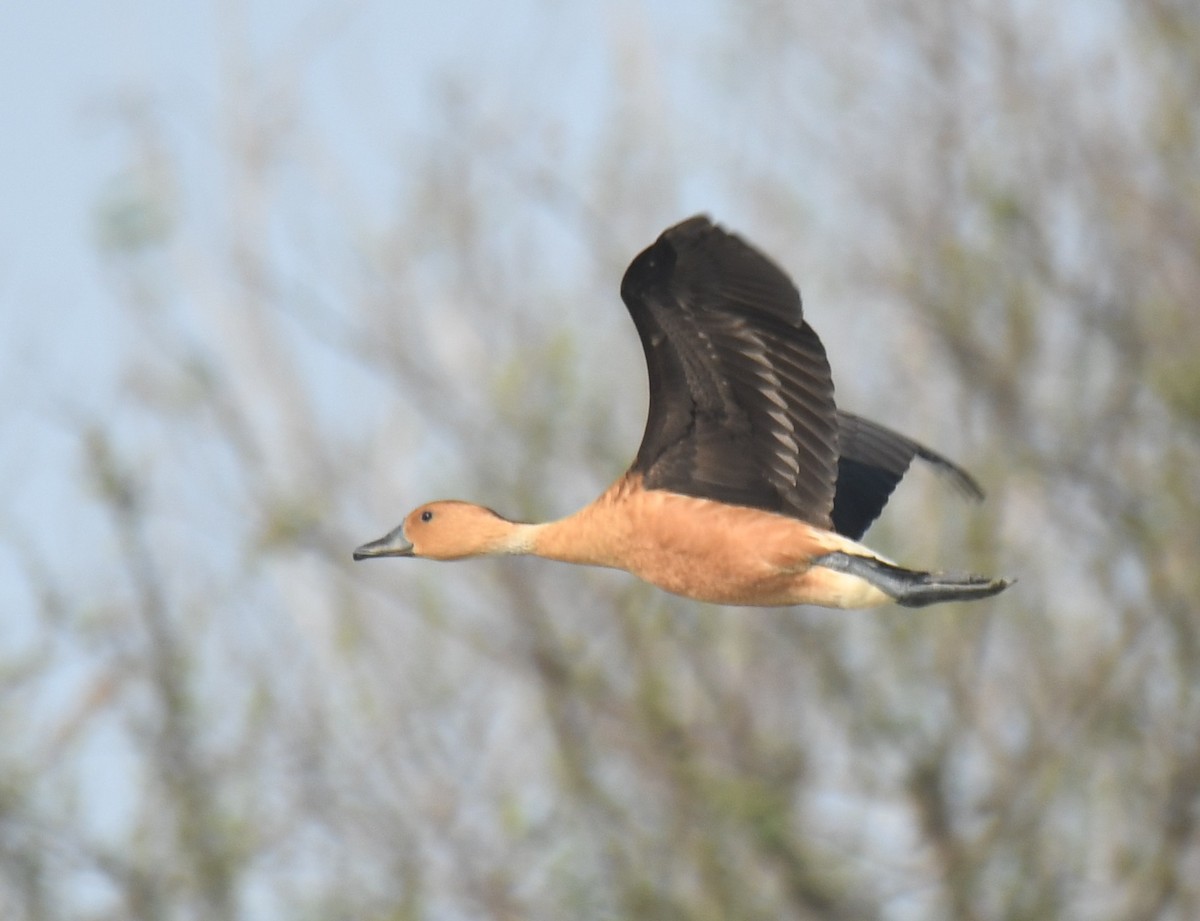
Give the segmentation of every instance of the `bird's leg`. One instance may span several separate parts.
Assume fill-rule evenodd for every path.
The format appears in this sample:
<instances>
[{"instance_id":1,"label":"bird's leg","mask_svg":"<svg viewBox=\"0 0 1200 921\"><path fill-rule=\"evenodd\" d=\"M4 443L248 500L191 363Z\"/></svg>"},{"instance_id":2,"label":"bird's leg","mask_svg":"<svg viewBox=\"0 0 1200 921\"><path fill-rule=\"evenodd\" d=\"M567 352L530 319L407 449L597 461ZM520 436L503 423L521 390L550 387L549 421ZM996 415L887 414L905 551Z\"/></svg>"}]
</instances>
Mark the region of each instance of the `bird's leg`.
<instances>
[{"instance_id":1,"label":"bird's leg","mask_svg":"<svg viewBox=\"0 0 1200 921\"><path fill-rule=\"evenodd\" d=\"M901 606L918 607L941 602L978 599L995 595L1009 586L1010 580L989 578L972 574L912 571L872 558L835 551L813 559L812 564L861 578L890 596Z\"/></svg>"}]
</instances>

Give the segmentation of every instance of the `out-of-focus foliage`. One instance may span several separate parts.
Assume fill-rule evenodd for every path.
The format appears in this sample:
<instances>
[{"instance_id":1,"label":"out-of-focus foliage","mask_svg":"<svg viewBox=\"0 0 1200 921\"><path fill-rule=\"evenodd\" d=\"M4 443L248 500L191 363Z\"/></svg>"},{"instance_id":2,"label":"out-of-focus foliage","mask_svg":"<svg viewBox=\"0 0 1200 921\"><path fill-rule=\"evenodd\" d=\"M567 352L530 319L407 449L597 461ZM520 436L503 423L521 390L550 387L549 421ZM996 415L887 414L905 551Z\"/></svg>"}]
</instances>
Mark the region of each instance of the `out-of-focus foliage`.
<instances>
[{"instance_id":1,"label":"out-of-focus foliage","mask_svg":"<svg viewBox=\"0 0 1200 921\"><path fill-rule=\"evenodd\" d=\"M131 342L114 417L75 419L79 468L110 527L64 583L32 553L23 574L41 614L36 641L0 662L0 911L6 918L156 918L1185 919L1200 915L1200 412L1200 14L1187 2L1038 5L937 0L792 3L730 4L686 95L672 96L633 33L612 32L622 81L591 162L554 168L554 126L531 113L475 110L462 90L447 89L443 120L405 152L393 226L361 228L302 129L258 118L255 88L231 90L224 211L228 224L217 243L187 223L189 171L150 113L129 121L130 171L97 197L98 240ZM689 170L718 176L713 214L771 252L805 284L808 314L829 345L842 402L961 458L990 489L986 504L970 508L915 472L868 541L904 561L1019 576L1017 586L991 602L918 611L718 610L671 598L619 574L527 561L350 564L349 551L423 499L456 494L530 520L570 512L619 474L637 446L644 404L640 347L616 295L624 263L694 202Z\"/></svg>"}]
</instances>

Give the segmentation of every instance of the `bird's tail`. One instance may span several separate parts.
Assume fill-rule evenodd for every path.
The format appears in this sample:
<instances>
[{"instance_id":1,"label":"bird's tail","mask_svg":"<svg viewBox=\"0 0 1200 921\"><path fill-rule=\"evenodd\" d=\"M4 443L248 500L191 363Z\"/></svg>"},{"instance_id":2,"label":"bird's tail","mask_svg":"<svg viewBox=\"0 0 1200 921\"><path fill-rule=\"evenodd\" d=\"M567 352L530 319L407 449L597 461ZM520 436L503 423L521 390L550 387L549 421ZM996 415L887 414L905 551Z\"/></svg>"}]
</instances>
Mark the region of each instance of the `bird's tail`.
<instances>
[{"instance_id":1,"label":"bird's tail","mask_svg":"<svg viewBox=\"0 0 1200 921\"><path fill-rule=\"evenodd\" d=\"M836 551L814 559L813 564L861 578L893 598L898 604L909 607L918 607L943 602L980 599L995 595L1007 588L1013 580L993 579L972 574L914 571L874 558Z\"/></svg>"}]
</instances>

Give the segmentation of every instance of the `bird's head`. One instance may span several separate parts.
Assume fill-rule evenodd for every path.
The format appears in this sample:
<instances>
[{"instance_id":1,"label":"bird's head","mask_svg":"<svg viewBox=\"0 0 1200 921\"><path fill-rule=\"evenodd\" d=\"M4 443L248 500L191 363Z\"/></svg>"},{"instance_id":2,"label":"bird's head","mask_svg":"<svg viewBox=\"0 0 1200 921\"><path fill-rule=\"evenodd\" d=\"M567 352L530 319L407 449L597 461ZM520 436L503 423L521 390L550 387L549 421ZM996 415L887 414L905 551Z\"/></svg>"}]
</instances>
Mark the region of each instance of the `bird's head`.
<instances>
[{"instance_id":1,"label":"bird's head","mask_svg":"<svg viewBox=\"0 0 1200 921\"><path fill-rule=\"evenodd\" d=\"M410 512L399 526L383 537L358 547L352 555L355 560L386 556L417 557L441 560L453 560L482 555L523 552L525 548L518 543L518 526L485 507L456 500L440 500L422 505Z\"/></svg>"}]
</instances>

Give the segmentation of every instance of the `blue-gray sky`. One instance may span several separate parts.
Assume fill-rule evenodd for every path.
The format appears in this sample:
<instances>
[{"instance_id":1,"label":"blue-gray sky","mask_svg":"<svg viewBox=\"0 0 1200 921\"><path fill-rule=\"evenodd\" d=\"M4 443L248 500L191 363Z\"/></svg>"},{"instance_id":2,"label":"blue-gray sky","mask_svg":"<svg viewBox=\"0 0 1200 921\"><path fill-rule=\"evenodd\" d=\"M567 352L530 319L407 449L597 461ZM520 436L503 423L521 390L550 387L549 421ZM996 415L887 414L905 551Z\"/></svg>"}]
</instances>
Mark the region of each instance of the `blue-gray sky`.
<instances>
[{"instance_id":1,"label":"blue-gray sky","mask_svg":"<svg viewBox=\"0 0 1200 921\"><path fill-rule=\"evenodd\" d=\"M6 4L0 15L0 271L0 424L3 430L0 471L11 487L0 511L0 576L0 605L29 610L13 546L29 542L62 573L86 564L88 538L98 538L81 491L75 418L109 418L116 412L127 331L97 249L97 211L119 194L131 157L127 114L148 110L170 136L164 140L187 174L177 215L189 234L221 247L225 216L213 210L221 184L230 181L219 154L231 128L226 104L243 82L259 91L278 83L282 98L301 108L304 128L338 163L346 197L364 223L384 223L396 201L397 156L422 142L447 80L469 88L477 110L531 112L565 129L564 151L578 150L609 110L619 32L637 32L664 65L659 77L668 81L682 51L697 44L716 20L701 7L671 4L423 3L227 3L170 5L116 0L104 3ZM72 562L58 559L69 545L80 555Z\"/></svg>"}]
</instances>

